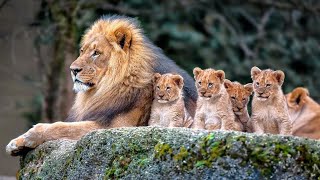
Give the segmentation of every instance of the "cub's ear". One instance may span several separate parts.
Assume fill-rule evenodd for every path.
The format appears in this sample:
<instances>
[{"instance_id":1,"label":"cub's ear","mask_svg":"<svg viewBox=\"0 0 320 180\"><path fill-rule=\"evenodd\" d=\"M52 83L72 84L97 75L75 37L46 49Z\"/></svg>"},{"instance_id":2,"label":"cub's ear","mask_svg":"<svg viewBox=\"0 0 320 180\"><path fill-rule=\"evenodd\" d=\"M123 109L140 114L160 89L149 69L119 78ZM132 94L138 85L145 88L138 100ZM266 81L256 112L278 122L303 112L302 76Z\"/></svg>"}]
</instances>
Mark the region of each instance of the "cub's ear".
<instances>
[{"instance_id":1,"label":"cub's ear","mask_svg":"<svg viewBox=\"0 0 320 180\"><path fill-rule=\"evenodd\" d=\"M224 86L228 91L232 86L232 82L230 80L226 79L224 81Z\"/></svg>"},{"instance_id":2,"label":"cub's ear","mask_svg":"<svg viewBox=\"0 0 320 180\"><path fill-rule=\"evenodd\" d=\"M173 75L172 78L176 84L177 84L180 89L182 89L184 85L183 77L179 75Z\"/></svg>"},{"instance_id":3,"label":"cub's ear","mask_svg":"<svg viewBox=\"0 0 320 180\"><path fill-rule=\"evenodd\" d=\"M120 27L112 33L108 34L108 37L107 37L109 41L115 49L115 50L119 51L122 50L126 52L130 48L132 37L131 31L128 28L124 27Z\"/></svg>"},{"instance_id":4,"label":"cub's ear","mask_svg":"<svg viewBox=\"0 0 320 180\"><path fill-rule=\"evenodd\" d=\"M276 76L275 77L278 82L281 87L283 83L284 82L285 76L284 72L280 70L278 70L272 73Z\"/></svg>"},{"instance_id":5,"label":"cub's ear","mask_svg":"<svg viewBox=\"0 0 320 180\"><path fill-rule=\"evenodd\" d=\"M295 88L292 92L287 95L287 98L288 106L294 108L299 108L303 106L306 102L307 97L309 96L309 92L306 88L298 87L299 88Z\"/></svg>"},{"instance_id":6,"label":"cub's ear","mask_svg":"<svg viewBox=\"0 0 320 180\"><path fill-rule=\"evenodd\" d=\"M152 79L153 84L157 83L161 76L161 74L157 73L156 72L153 76L153 81Z\"/></svg>"},{"instance_id":7,"label":"cub's ear","mask_svg":"<svg viewBox=\"0 0 320 180\"><path fill-rule=\"evenodd\" d=\"M247 83L249 84L244 85L245 90L251 95L253 91L253 88L252 83Z\"/></svg>"},{"instance_id":8,"label":"cub's ear","mask_svg":"<svg viewBox=\"0 0 320 180\"><path fill-rule=\"evenodd\" d=\"M251 68L251 76L252 80L255 80L257 76L258 75L262 72L261 71L258 67L255 66Z\"/></svg>"},{"instance_id":9,"label":"cub's ear","mask_svg":"<svg viewBox=\"0 0 320 180\"><path fill-rule=\"evenodd\" d=\"M194 79L196 80L198 76L202 71L203 73L203 70L201 68L197 67L193 69Z\"/></svg>"},{"instance_id":10,"label":"cub's ear","mask_svg":"<svg viewBox=\"0 0 320 180\"><path fill-rule=\"evenodd\" d=\"M220 80L221 83L223 83L225 78L225 72L222 70L218 70L216 71L215 72L215 73Z\"/></svg>"}]
</instances>

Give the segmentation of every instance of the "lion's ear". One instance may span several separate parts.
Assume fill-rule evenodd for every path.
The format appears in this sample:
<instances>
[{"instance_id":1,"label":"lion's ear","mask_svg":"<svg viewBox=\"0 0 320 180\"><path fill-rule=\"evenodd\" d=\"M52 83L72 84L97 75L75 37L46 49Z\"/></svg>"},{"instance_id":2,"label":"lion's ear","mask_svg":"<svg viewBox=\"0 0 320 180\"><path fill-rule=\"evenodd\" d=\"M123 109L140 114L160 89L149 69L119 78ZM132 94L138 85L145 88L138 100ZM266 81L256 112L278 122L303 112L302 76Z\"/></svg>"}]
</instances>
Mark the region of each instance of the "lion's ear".
<instances>
[{"instance_id":1,"label":"lion's ear","mask_svg":"<svg viewBox=\"0 0 320 180\"><path fill-rule=\"evenodd\" d=\"M220 80L221 83L223 83L225 78L225 72L222 70L217 70L215 73Z\"/></svg>"},{"instance_id":2,"label":"lion's ear","mask_svg":"<svg viewBox=\"0 0 320 180\"><path fill-rule=\"evenodd\" d=\"M173 75L172 78L177 85L178 85L181 90L184 85L183 77L179 75Z\"/></svg>"},{"instance_id":3,"label":"lion's ear","mask_svg":"<svg viewBox=\"0 0 320 180\"><path fill-rule=\"evenodd\" d=\"M258 75L262 72L261 71L258 67L254 66L253 68L252 66L251 72L251 76L252 80L255 80L257 76Z\"/></svg>"},{"instance_id":4,"label":"lion's ear","mask_svg":"<svg viewBox=\"0 0 320 180\"><path fill-rule=\"evenodd\" d=\"M197 79L198 75L202 72L204 71L201 69L202 68L197 67L193 69L194 79Z\"/></svg>"},{"instance_id":5,"label":"lion's ear","mask_svg":"<svg viewBox=\"0 0 320 180\"><path fill-rule=\"evenodd\" d=\"M110 42L114 47L117 50L121 50L121 49L126 52L130 47L132 38L132 36L131 32L128 28L124 27L120 27L112 34L110 34L108 38Z\"/></svg>"},{"instance_id":6,"label":"lion's ear","mask_svg":"<svg viewBox=\"0 0 320 180\"><path fill-rule=\"evenodd\" d=\"M232 82L230 80L226 79L224 81L224 86L228 91L232 86Z\"/></svg>"},{"instance_id":7,"label":"lion's ear","mask_svg":"<svg viewBox=\"0 0 320 180\"><path fill-rule=\"evenodd\" d=\"M280 70L278 70L274 72L275 77L278 82L281 87L284 81L285 77L285 76L284 72Z\"/></svg>"},{"instance_id":8,"label":"lion's ear","mask_svg":"<svg viewBox=\"0 0 320 180\"><path fill-rule=\"evenodd\" d=\"M153 77L153 81L152 81L154 84L157 83L161 76L161 74L157 73L155 73Z\"/></svg>"},{"instance_id":9,"label":"lion's ear","mask_svg":"<svg viewBox=\"0 0 320 180\"><path fill-rule=\"evenodd\" d=\"M244 85L245 90L251 95L253 91L253 88L252 83L247 83L249 84Z\"/></svg>"}]
</instances>

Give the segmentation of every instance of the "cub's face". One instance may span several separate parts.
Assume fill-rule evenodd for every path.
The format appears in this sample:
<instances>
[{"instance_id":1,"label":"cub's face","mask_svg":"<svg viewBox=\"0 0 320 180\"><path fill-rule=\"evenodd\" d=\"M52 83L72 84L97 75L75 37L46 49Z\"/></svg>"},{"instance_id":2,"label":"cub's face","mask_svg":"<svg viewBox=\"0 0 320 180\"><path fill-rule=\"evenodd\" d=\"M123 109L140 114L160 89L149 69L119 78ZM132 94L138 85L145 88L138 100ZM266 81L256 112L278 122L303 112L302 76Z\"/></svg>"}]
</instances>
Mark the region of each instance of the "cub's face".
<instances>
[{"instance_id":1,"label":"cub's face","mask_svg":"<svg viewBox=\"0 0 320 180\"><path fill-rule=\"evenodd\" d=\"M160 103L166 103L174 101L178 99L181 95L182 89L184 85L183 77L179 75L169 74L171 73L160 75L162 74L156 73L154 76L153 84L154 86L154 98Z\"/></svg>"},{"instance_id":2,"label":"cub's face","mask_svg":"<svg viewBox=\"0 0 320 180\"><path fill-rule=\"evenodd\" d=\"M243 113L248 103L250 95L252 94L253 90L252 85L251 83L244 85L241 84L237 82L231 82L231 81L226 79L224 82L224 85L230 97L232 104L234 113L238 115L244 114Z\"/></svg>"},{"instance_id":3,"label":"cub's face","mask_svg":"<svg viewBox=\"0 0 320 180\"><path fill-rule=\"evenodd\" d=\"M251 77L253 81L253 85L254 95L258 100L263 101L267 100L271 98L281 90L281 87L284 81L285 76L283 72L279 70L275 71L269 69L265 70L261 70L257 67L253 67L251 70Z\"/></svg>"},{"instance_id":4,"label":"cub's face","mask_svg":"<svg viewBox=\"0 0 320 180\"><path fill-rule=\"evenodd\" d=\"M220 70L209 69L203 70L197 67L195 68L194 68L193 72L195 80L196 81L195 84L196 85L199 97L204 98L208 100L211 98L212 98L219 94L221 89L223 85L223 80L224 82L225 75L224 71Z\"/></svg>"}]
</instances>

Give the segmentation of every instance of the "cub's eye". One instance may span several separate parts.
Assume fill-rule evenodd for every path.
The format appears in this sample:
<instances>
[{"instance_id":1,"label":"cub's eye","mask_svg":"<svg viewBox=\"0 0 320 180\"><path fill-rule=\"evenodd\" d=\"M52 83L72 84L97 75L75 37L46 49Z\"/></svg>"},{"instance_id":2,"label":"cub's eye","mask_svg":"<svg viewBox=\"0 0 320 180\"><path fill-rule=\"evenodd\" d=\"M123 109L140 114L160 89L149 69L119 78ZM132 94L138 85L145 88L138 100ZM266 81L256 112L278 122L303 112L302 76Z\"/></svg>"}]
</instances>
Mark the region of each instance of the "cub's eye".
<instances>
[{"instance_id":1,"label":"cub's eye","mask_svg":"<svg viewBox=\"0 0 320 180\"><path fill-rule=\"evenodd\" d=\"M256 85L259 86L259 82L256 82Z\"/></svg>"},{"instance_id":2,"label":"cub's eye","mask_svg":"<svg viewBox=\"0 0 320 180\"><path fill-rule=\"evenodd\" d=\"M170 87L166 87L166 90L170 90L172 88Z\"/></svg>"},{"instance_id":3,"label":"cub's eye","mask_svg":"<svg viewBox=\"0 0 320 180\"><path fill-rule=\"evenodd\" d=\"M159 86L156 87L159 91L160 87Z\"/></svg>"},{"instance_id":4,"label":"cub's eye","mask_svg":"<svg viewBox=\"0 0 320 180\"><path fill-rule=\"evenodd\" d=\"M234 96L230 97L234 100L236 99Z\"/></svg>"},{"instance_id":5,"label":"cub's eye","mask_svg":"<svg viewBox=\"0 0 320 180\"><path fill-rule=\"evenodd\" d=\"M270 87L271 85L272 84L267 84L266 87Z\"/></svg>"},{"instance_id":6,"label":"cub's eye","mask_svg":"<svg viewBox=\"0 0 320 180\"><path fill-rule=\"evenodd\" d=\"M201 85L201 81L199 81L198 84Z\"/></svg>"},{"instance_id":7,"label":"cub's eye","mask_svg":"<svg viewBox=\"0 0 320 180\"><path fill-rule=\"evenodd\" d=\"M80 49L80 53L83 53L83 49Z\"/></svg>"},{"instance_id":8,"label":"cub's eye","mask_svg":"<svg viewBox=\"0 0 320 180\"><path fill-rule=\"evenodd\" d=\"M213 83L208 83L208 87L212 87L213 85Z\"/></svg>"},{"instance_id":9,"label":"cub's eye","mask_svg":"<svg viewBox=\"0 0 320 180\"><path fill-rule=\"evenodd\" d=\"M242 101L245 101L247 99L243 98Z\"/></svg>"}]
</instances>

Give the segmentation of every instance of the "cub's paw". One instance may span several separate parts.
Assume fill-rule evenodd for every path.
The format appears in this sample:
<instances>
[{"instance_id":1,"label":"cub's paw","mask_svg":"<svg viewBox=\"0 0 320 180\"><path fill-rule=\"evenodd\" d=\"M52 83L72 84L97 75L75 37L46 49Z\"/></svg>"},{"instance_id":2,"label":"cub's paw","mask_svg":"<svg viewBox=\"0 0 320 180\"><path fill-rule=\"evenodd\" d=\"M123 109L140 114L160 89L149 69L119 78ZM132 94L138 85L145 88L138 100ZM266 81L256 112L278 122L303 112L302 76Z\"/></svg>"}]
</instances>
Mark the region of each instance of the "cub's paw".
<instances>
[{"instance_id":1,"label":"cub's paw","mask_svg":"<svg viewBox=\"0 0 320 180\"><path fill-rule=\"evenodd\" d=\"M43 135L44 132L46 128L46 124L38 124L36 125L24 134L10 141L8 145L6 147L6 151L9 155L13 156L17 156L22 155L41 144L44 142Z\"/></svg>"}]
</instances>

